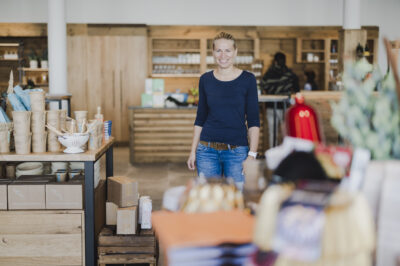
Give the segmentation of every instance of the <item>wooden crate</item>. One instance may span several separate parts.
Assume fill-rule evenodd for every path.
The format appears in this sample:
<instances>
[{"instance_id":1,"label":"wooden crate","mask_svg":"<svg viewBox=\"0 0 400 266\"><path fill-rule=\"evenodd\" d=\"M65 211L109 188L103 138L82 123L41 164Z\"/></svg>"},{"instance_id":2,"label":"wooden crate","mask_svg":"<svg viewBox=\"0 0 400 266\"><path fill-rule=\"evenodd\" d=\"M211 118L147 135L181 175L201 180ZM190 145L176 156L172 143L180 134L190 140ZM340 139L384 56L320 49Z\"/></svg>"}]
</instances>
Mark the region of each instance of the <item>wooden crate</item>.
<instances>
[{"instance_id":1,"label":"wooden crate","mask_svg":"<svg viewBox=\"0 0 400 266\"><path fill-rule=\"evenodd\" d=\"M1 211L0 216L0 255L0 265L84 265L85 260L84 247L84 212L79 210L69 211Z\"/></svg>"},{"instance_id":2,"label":"wooden crate","mask_svg":"<svg viewBox=\"0 0 400 266\"><path fill-rule=\"evenodd\" d=\"M189 156L193 135L193 130L197 108L168 109L164 108L134 108L130 110L130 163L169 162L185 162ZM263 123L265 116L260 111L260 119L261 125L260 130L259 153L263 155L266 145L265 139L263 136Z\"/></svg>"},{"instance_id":3,"label":"wooden crate","mask_svg":"<svg viewBox=\"0 0 400 266\"><path fill-rule=\"evenodd\" d=\"M152 266L157 265L158 253L158 245L153 230L139 230L139 233L135 235L116 235L115 226L108 226L103 228L99 235L98 242L98 261L99 265L114 264L128 264L147 263Z\"/></svg>"}]
</instances>

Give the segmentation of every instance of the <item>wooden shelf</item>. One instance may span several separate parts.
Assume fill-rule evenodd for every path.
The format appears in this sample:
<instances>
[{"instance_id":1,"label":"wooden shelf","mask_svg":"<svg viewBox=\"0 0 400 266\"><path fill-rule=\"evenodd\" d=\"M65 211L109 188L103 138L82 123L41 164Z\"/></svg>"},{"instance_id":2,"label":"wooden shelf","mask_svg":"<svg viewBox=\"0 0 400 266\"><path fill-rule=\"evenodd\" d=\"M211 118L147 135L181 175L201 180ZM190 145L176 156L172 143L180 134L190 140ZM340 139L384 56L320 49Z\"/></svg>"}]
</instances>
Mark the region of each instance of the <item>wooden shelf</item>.
<instances>
[{"instance_id":1,"label":"wooden shelf","mask_svg":"<svg viewBox=\"0 0 400 266\"><path fill-rule=\"evenodd\" d=\"M34 162L41 161L50 161L54 162L61 161L95 161L114 143L114 139L112 136L107 142L103 143L99 149L95 150L89 150L83 153L73 154L63 153L60 148L60 152L31 153L29 154L17 154L14 152L0 154L0 161L9 162L13 162L36 161Z\"/></svg>"},{"instance_id":2,"label":"wooden shelf","mask_svg":"<svg viewBox=\"0 0 400 266\"><path fill-rule=\"evenodd\" d=\"M12 61L17 62L21 59L0 59L0 61Z\"/></svg>"},{"instance_id":3,"label":"wooden shelf","mask_svg":"<svg viewBox=\"0 0 400 266\"><path fill-rule=\"evenodd\" d=\"M20 46L19 43L0 43L0 47L19 47Z\"/></svg>"},{"instance_id":4,"label":"wooden shelf","mask_svg":"<svg viewBox=\"0 0 400 266\"><path fill-rule=\"evenodd\" d=\"M200 65L200 63L154 63L153 61L153 65Z\"/></svg>"},{"instance_id":5,"label":"wooden shelf","mask_svg":"<svg viewBox=\"0 0 400 266\"><path fill-rule=\"evenodd\" d=\"M243 53L250 54L248 53L254 54L254 51L252 50L242 50L238 49L238 55L243 54ZM212 49L208 49L207 52L212 53L213 51Z\"/></svg>"},{"instance_id":6,"label":"wooden shelf","mask_svg":"<svg viewBox=\"0 0 400 266\"><path fill-rule=\"evenodd\" d=\"M302 52L303 53L313 52L314 53L323 53L326 51L322 49L303 49Z\"/></svg>"},{"instance_id":7,"label":"wooden shelf","mask_svg":"<svg viewBox=\"0 0 400 266\"><path fill-rule=\"evenodd\" d=\"M185 53L200 53L200 49L153 49L152 52L169 52L180 53L178 52Z\"/></svg>"},{"instance_id":8,"label":"wooden shelf","mask_svg":"<svg viewBox=\"0 0 400 266\"><path fill-rule=\"evenodd\" d=\"M157 78L170 77L199 77L201 76L200 72L199 74L151 74L151 77Z\"/></svg>"},{"instance_id":9,"label":"wooden shelf","mask_svg":"<svg viewBox=\"0 0 400 266\"><path fill-rule=\"evenodd\" d=\"M314 64L325 63L325 61L316 61L318 62L311 61L313 62L306 61L302 61L299 63L306 64Z\"/></svg>"},{"instance_id":10,"label":"wooden shelf","mask_svg":"<svg viewBox=\"0 0 400 266\"><path fill-rule=\"evenodd\" d=\"M23 67L22 70L26 72L48 72L48 68L27 68Z\"/></svg>"}]
</instances>

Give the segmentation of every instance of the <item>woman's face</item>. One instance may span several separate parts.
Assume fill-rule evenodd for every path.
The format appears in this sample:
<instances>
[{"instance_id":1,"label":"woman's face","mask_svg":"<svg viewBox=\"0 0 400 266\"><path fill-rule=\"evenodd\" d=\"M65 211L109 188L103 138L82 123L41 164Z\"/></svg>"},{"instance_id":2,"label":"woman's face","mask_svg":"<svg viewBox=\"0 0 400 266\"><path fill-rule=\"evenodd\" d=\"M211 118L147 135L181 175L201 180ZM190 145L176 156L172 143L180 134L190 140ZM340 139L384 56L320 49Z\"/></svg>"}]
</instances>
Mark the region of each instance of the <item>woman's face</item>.
<instances>
[{"instance_id":1,"label":"woman's face","mask_svg":"<svg viewBox=\"0 0 400 266\"><path fill-rule=\"evenodd\" d=\"M228 68L232 67L235 61L235 58L237 54L237 49L234 48L234 41L232 40L223 39L219 39L214 42L214 47L213 54L216 64L221 68Z\"/></svg>"}]
</instances>

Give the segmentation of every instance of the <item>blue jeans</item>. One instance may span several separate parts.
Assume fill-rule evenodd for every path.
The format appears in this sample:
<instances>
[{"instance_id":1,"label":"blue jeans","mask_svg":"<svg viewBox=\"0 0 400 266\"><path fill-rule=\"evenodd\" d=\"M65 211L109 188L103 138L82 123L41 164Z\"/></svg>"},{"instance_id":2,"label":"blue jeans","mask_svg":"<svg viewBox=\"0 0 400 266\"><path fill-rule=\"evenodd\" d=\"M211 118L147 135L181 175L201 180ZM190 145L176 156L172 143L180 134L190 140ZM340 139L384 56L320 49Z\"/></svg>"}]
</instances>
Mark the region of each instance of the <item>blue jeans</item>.
<instances>
[{"instance_id":1,"label":"blue jeans","mask_svg":"<svg viewBox=\"0 0 400 266\"><path fill-rule=\"evenodd\" d=\"M196 152L196 163L198 174L199 176L203 176L207 178L220 177L224 176L228 178L232 178L236 184L238 188L242 190L244 182L243 165L244 160L247 158L249 149L248 146L240 146L233 149L223 150L217 150L199 143Z\"/></svg>"}]
</instances>

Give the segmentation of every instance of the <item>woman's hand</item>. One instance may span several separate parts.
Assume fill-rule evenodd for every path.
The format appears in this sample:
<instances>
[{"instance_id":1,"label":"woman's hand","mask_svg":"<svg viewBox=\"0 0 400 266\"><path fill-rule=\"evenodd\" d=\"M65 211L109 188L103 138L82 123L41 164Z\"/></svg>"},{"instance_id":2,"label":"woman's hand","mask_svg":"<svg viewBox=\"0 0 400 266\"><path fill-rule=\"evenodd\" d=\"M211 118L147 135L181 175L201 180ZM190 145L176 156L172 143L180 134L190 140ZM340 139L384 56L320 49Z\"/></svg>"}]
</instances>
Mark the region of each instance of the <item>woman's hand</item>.
<instances>
[{"instance_id":1,"label":"woman's hand","mask_svg":"<svg viewBox=\"0 0 400 266\"><path fill-rule=\"evenodd\" d=\"M195 154L195 152L191 152L189 157L187 161L187 165L189 170L195 170L196 152Z\"/></svg>"}]
</instances>

